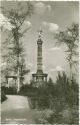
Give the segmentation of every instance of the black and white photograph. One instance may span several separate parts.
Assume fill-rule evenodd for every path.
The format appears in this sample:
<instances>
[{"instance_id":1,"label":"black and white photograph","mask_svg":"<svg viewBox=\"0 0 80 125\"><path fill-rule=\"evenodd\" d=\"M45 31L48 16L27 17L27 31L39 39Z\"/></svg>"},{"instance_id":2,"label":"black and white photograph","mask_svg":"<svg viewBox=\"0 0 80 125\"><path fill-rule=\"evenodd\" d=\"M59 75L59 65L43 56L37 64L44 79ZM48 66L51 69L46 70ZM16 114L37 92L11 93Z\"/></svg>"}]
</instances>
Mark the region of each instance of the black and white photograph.
<instances>
[{"instance_id":1,"label":"black and white photograph","mask_svg":"<svg viewBox=\"0 0 80 125\"><path fill-rule=\"evenodd\" d=\"M0 50L1 60L0 64L1 70L1 122L0 124L11 124L27 124L42 124L65 125L79 125L79 1L46 1L42 1L32 0L34 1L26 0L0 0L0 29L1 39Z\"/></svg>"}]
</instances>

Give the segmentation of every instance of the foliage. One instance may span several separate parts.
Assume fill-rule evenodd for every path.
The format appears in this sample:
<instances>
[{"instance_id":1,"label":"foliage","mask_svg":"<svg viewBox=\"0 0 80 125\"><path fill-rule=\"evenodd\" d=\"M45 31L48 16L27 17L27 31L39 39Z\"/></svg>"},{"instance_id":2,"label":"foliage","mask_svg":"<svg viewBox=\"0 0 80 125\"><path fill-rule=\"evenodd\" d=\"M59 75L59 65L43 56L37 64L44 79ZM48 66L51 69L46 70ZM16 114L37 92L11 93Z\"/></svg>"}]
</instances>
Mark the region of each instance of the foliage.
<instances>
[{"instance_id":1,"label":"foliage","mask_svg":"<svg viewBox=\"0 0 80 125\"><path fill-rule=\"evenodd\" d=\"M64 52L67 53L67 58L66 58L69 63L70 67L71 75L72 78L72 70L74 66L76 70L77 69L76 66L78 63L78 59L77 58L79 54L78 50L79 40L79 25L74 23L64 31L61 31L55 35L55 37L58 41L55 43L57 44L61 45L59 44L65 44L67 48L68 49Z\"/></svg>"},{"instance_id":2,"label":"foliage","mask_svg":"<svg viewBox=\"0 0 80 125\"><path fill-rule=\"evenodd\" d=\"M3 7L0 9L2 9L2 13L3 13L5 17L7 17L9 22L11 25L11 29L10 33L9 31L6 32L9 32L8 37L4 43L3 44L7 50L7 53L4 54L4 52L2 56L3 58L3 62L6 62L6 67L3 71L3 75L5 75L5 71L7 70L7 74L11 74L8 72L12 72L13 73L14 71L14 74L17 74L18 90L19 88L19 83L21 82L20 77L23 77L26 72L27 74L29 70L27 70L27 72L24 71L26 68L24 57L24 50L23 45L21 39L24 35L24 34L29 28L28 26L25 30L24 28L23 30L24 22L26 19L26 18L30 17L33 12L33 7L30 2L25 2L26 8L25 10L24 7L22 4L22 2L17 2L16 4L17 8L14 7L14 9L12 8L7 10Z\"/></svg>"},{"instance_id":3,"label":"foliage","mask_svg":"<svg viewBox=\"0 0 80 125\"><path fill-rule=\"evenodd\" d=\"M49 124L54 124L52 123L57 124L55 123L60 124L74 124L78 125L79 115L79 113L76 108L75 110L73 107L71 108L66 108L66 110L61 111L63 112L58 112L54 111L49 117L46 117L47 121ZM75 113L74 114L74 112L75 112Z\"/></svg>"},{"instance_id":4,"label":"foliage","mask_svg":"<svg viewBox=\"0 0 80 125\"><path fill-rule=\"evenodd\" d=\"M1 91L2 91L7 95L16 95L17 93L17 91L15 87L8 87L10 88L3 86L1 87Z\"/></svg>"},{"instance_id":5,"label":"foliage","mask_svg":"<svg viewBox=\"0 0 80 125\"><path fill-rule=\"evenodd\" d=\"M50 117L53 112L53 111L49 109L44 109L46 110L38 110L40 111L36 110L35 111L34 119L36 123L37 124L49 124L48 120L46 119Z\"/></svg>"},{"instance_id":6,"label":"foliage","mask_svg":"<svg viewBox=\"0 0 80 125\"><path fill-rule=\"evenodd\" d=\"M47 123L54 124L52 123L63 124L61 123L70 124L77 124L78 122L78 118L79 112L78 114L79 98L79 86L73 76L72 80L72 84L70 81L65 72L60 73L60 71L57 76L56 82L54 83L51 78L50 78L46 84L42 86L37 88L32 86L32 84L23 86L21 89L20 94L26 95L28 96L30 105L32 109L37 109L37 111L41 111L41 112L49 109L50 110L53 112L47 116L46 113L39 113L40 116L35 118L36 122L40 124L41 123ZM75 111L76 113L76 114L74 113ZM44 116L46 117L43 117Z\"/></svg>"},{"instance_id":7,"label":"foliage","mask_svg":"<svg viewBox=\"0 0 80 125\"><path fill-rule=\"evenodd\" d=\"M1 103L5 101L7 98L4 92L2 90L1 92Z\"/></svg>"}]
</instances>

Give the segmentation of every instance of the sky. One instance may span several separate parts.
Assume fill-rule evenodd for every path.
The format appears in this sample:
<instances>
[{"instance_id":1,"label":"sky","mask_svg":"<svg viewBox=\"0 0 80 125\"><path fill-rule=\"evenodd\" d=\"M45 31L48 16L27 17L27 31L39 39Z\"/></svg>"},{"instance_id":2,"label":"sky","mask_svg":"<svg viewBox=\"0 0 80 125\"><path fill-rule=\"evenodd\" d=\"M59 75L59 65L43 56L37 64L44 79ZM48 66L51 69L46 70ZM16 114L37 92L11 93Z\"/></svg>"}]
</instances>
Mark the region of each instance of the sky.
<instances>
[{"instance_id":1,"label":"sky","mask_svg":"<svg viewBox=\"0 0 80 125\"><path fill-rule=\"evenodd\" d=\"M64 45L60 46L57 46L55 45L56 39L54 39L54 34L59 31L62 30L64 30L74 22L78 23L79 19L79 6L78 2L63 2L59 1L55 2L55 1L50 2L46 1L47 2L43 2L37 1L39 2L32 2L32 3L34 6L34 12L31 17L25 20L24 24L23 29L25 29L25 27L30 27L30 28L24 36L22 40L25 51L25 54L26 66L29 67L31 72L30 73L27 77L27 79L31 79L31 74L36 72L37 68L37 46L38 32L40 28L41 27L43 31L42 39L43 41L43 69L44 73L48 73L49 78L50 76L55 82L56 76L58 71L69 71L69 66L66 60L66 54L63 52L67 49L66 48ZM2 5L6 8L10 9L11 8L16 8L16 3L12 2L2 2ZM6 25L4 25L6 29L8 26L8 30L10 30L11 27L9 23L8 22L6 27ZM23 5L26 10L25 2L22 2ZM4 17L1 13L1 19L2 17L4 21L5 19Z\"/></svg>"}]
</instances>

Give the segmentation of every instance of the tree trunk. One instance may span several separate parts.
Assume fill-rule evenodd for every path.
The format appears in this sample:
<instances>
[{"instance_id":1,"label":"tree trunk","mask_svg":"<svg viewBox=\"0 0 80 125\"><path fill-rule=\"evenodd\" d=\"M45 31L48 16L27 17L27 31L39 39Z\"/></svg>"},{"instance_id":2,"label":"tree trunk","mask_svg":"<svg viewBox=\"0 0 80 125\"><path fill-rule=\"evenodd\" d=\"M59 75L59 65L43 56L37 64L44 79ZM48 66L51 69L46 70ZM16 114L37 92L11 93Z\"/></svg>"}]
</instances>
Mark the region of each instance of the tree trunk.
<instances>
[{"instance_id":1,"label":"tree trunk","mask_svg":"<svg viewBox=\"0 0 80 125\"><path fill-rule=\"evenodd\" d=\"M70 85L72 82L72 75L73 77L72 70L72 63L70 63Z\"/></svg>"},{"instance_id":2,"label":"tree trunk","mask_svg":"<svg viewBox=\"0 0 80 125\"><path fill-rule=\"evenodd\" d=\"M19 50L19 35L18 37L19 33L17 27L14 29L14 37L16 44L15 43L16 47L16 50L17 54L16 52L17 56L17 94L20 90L20 73L19 60L19 55L20 57Z\"/></svg>"},{"instance_id":3,"label":"tree trunk","mask_svg":"<svg viewBox=\"0 0 80 125\"><path fill-rule=\"evenodd\" d=\"M20 76L19 72L19 68L18 66L17 77L17 94L20 90Z\"/></svg>"}]
</instances>

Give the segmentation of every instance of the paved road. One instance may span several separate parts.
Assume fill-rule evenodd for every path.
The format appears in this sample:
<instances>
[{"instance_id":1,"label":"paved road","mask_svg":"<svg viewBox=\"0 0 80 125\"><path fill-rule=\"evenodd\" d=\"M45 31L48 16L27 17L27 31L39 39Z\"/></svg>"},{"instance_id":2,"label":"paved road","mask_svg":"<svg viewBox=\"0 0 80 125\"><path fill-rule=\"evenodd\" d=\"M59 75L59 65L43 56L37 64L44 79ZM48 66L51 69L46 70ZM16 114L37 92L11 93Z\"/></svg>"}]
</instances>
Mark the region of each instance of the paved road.
<instances>
[{"instance_id":1,"label":"paved road","mask_svg":"<svg viewBox=\"0 0 80 125\"><path fill-rule=\"evenodd\" d=\"M5 123L9 124L13 124L12 123L16 124L17 123L21 124L21 123L25 124L29 123L27 124L35 124L34 120L33 119L33 114L29 106L29 103L27 98L22 96L16 95L7 95L7 97L8 99L1 104L1 120L2 124L7 124Z\"/></svg>"}]
</instances>

